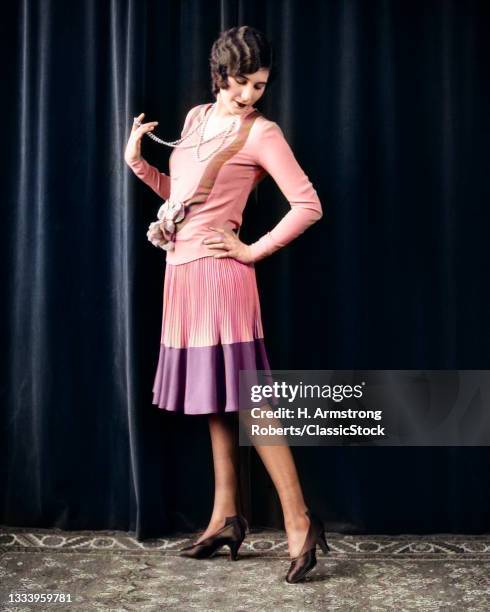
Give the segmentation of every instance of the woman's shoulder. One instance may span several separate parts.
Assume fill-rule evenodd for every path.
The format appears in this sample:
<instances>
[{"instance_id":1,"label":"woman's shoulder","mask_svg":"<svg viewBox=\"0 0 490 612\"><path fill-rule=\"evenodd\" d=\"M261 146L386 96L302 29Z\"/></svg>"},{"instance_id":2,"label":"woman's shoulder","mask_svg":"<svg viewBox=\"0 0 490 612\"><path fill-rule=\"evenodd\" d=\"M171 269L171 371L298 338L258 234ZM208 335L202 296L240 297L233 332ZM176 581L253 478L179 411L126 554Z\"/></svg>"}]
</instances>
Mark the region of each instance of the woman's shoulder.
<instances>
[{"instance_id":1,"label":"woman's shoulder","mask_svg":"<svg viewBox=\"0 0 490 612\"><path fill-rule=\"evenodd\" d=\"M197 119L201 116L204 109L207 105L206 103L202 104L199 104L191 107L187 112L183 125L182 134L188 131L196 119Z\"/></svg>"},{"instance_id":2,"label":"woman's shoulder","mask_svg":"<svg viewBox=\"0 0 490 612\"><path fill-rule=\"evenodd\" d=\"M205 104L199 104L191 107L187 112L186 117L186 121L191 119L196 116L200 115L201 113L207 105L207 104L203 103Z\"/></svg>"},{"instance_id":3,"label":"woman's shoulder","mask_svg":"<svg viewBox=\"0 0 490 612\"><path fill-rule=\"evenodd\" d=\"M268 118L259 111L258 110L250 134L252 141L262 141L266 138L285 137L282 130L278 123Z\"/></svg>"}]
</instances>

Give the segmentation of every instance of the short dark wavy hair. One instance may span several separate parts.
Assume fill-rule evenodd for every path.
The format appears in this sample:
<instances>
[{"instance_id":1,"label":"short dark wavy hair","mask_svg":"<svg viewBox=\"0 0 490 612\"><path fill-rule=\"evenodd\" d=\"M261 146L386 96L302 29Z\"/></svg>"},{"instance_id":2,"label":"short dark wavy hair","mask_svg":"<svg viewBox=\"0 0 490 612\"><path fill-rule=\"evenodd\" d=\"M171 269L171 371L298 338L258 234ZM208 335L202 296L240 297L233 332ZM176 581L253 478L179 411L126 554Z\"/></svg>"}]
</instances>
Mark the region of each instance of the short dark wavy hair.
<instances>
[{"instance_id":1,"label":"short dark wavy hair","mask_svg":"<svg viewBox=\"0 0 490 612\"><path fill-rule=\"evenodd\" d=\"M235 76L239 74L251 74L262 68L269 70L268 86L276 76L276 70L273 60L272 47L264 34L255 28L245 25L239 27L235 27L222 32L212 45L210 57L211 81L212 92L216 96L220 89L227 89L229 85L227 81L228 76Z\"/></svg>"}]
</instances>

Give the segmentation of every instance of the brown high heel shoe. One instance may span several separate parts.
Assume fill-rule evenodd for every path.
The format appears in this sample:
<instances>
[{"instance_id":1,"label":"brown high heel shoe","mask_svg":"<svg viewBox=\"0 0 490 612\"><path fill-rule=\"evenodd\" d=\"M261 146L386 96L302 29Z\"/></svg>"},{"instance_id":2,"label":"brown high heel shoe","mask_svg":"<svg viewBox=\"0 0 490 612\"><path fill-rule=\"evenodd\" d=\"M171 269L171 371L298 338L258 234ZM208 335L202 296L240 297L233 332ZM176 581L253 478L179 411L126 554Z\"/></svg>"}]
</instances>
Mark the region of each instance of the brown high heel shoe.
<instances>
[{"instance_id":1,"label":"brown high heel shoe","mask_svg":"<svg viewBox=\"0 0 490 612\"><path fill-rule=\"evenodd\" d=\"M197 543L193 543L185 547L179 551L181 557L182 556L199 559L210 557L220 548L224 545L228 546L230 550L229 560L237 560L238 556L237 554L248 530L248 524L245 518L240 515L225 517L225 525L214 534Z\"/></svg>"},{"instance_id":2,"label":"brown high heel shoe","mask_svg":"<svg viewBox=\"0 0 490 612\"><path fill-rule=\"evenodd\" d=\"M285 579L289 583L295 583L301 581L306 575L310 571L314 568L317 562L316 557L316 545L319 544L324 554L327 554L330 550L325 537L324 527L322 521L307 508L305 514L310 518L310 523L304 544L299 555L291 559L291 564Z\"/></svg>"}]
</instances>

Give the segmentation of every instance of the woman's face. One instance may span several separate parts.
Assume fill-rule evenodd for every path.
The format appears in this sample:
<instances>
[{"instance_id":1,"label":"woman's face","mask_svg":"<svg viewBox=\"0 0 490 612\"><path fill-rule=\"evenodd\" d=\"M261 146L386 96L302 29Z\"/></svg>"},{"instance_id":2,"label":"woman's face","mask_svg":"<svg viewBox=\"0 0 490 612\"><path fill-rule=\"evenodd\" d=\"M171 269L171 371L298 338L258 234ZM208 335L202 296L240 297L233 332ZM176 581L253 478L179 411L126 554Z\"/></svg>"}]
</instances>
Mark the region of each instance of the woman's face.
<instances>
[{"instance_id":1,"label":"woman's face","mask_svg":"<svg viewBox=\"0 0 490 612\"><path fill-rule=\"evenodd\" d=\"M243 114L260 99L265 90L269 75L269 69L262 68L255 72L250 74L240 74L233 76L228 76L229 89L220 89L217 98L219 103L223 106L225 111L231 114L236 115Z\"/></svg>"}]
</instances>

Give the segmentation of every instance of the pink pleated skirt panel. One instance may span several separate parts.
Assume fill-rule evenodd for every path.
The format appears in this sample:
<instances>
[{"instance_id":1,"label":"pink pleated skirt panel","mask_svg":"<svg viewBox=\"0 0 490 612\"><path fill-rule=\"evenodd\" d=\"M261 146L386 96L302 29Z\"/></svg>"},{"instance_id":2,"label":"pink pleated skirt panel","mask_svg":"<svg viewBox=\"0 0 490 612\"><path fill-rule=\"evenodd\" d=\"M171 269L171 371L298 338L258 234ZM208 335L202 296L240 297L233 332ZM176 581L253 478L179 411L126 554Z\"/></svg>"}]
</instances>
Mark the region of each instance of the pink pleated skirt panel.
<instances>
[{"instance_id":1,"label":"pink pleated skirt panel","mask_svg":"<svg viewBox=\"0 0 490 612\"><path fill-rule=\"evenodd\" d=\"M239 394L239 382L240 370L271 370L265 348L259 298L254 265L242 263L232 258L216 259L210 255L179 265L166 264L163 294L163 310L159 358L153 386L153 403L162 409L178 413L199 415L212 413L235 412L240 409Z\"/></svg>"}]
</instances>

